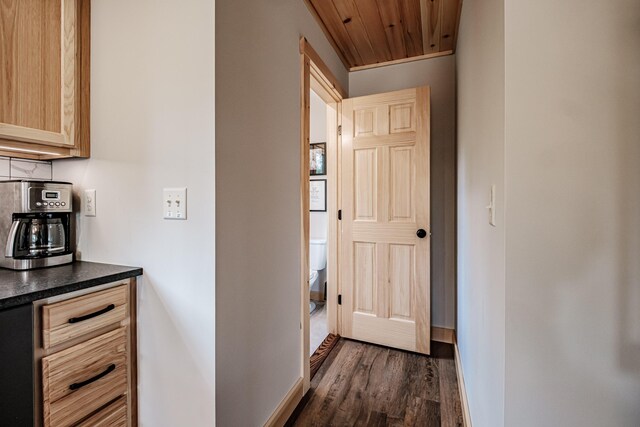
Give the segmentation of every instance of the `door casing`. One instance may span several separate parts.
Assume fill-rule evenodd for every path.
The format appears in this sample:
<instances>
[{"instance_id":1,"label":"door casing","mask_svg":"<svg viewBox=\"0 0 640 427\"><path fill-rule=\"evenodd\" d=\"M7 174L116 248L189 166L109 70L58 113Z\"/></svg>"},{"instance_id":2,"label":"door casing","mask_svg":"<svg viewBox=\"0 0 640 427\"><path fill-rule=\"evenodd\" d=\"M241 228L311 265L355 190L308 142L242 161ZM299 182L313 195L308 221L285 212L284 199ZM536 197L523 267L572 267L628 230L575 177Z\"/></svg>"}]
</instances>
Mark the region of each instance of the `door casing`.
<instances>
[{"instance_id":1,"label":"door casing","mask_svg":"<svg viewBox=\"0 0 640 427\"><path fill-rule=\"evenodd\" d=\"M340 232L338 219L340 179L339 171L340 139L339 131L341 116L342 99L346 98L347 94L330 70L304 37L300 38L301 84L300 92L301 100L300 172L301 228L301 276L299 282L301 286L301 376L303 380L303 396L310 388L310 359L308 354L310 342L310 326L309 303L310 298L309 281L309 187L310 171L309 166L310 122L310 90L313 89L327 104L327 211L328 224L327 231L327 312L328 332L336 334L340 333L338 297L339 291L339 274L338 269Z\"/></svg>"}]
</instances>

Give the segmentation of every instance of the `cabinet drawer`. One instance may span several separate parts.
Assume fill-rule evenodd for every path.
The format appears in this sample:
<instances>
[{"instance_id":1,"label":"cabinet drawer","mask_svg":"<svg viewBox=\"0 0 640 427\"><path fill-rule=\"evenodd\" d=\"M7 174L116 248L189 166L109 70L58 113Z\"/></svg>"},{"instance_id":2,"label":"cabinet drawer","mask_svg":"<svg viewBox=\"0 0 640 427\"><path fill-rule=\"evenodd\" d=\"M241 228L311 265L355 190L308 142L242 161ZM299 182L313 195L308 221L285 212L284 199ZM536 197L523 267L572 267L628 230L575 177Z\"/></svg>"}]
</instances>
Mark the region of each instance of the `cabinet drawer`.
<instances>
[{"instance_id":1,"label":"cabinet drawer","mask_svg":"<svg viewBox=\"0 0 640 427\"><path fill-rule=\"evenodd\" d=\"M53 427L68 426L87 416L118 397L126 394L128 385L127 327L122 327L118 329L46 357L42 359L44 425Z\"/></svg>"},{"instance_id":2,"label":"cabinet drawer","mask_svg":"<svg viewBox=\"0 0 640 427\"><path fill-rule=\"evenodd\" d=\"M123 396L100 411L77 425L76 427L127 427L127 399Z\"/></svg>"},{"instance_id":3,"label":"cabinet drawer","mask_svg":"<svg viewBox=\"0 0 640 427\"><path fill-rule=\"evenodd\" d=\"M46 349L99 329L122 321L127 317L128 309L128 289L126 284L117 287L104 290L48 305L42 306L43 347Z\"/></svg>"}]
</instances>

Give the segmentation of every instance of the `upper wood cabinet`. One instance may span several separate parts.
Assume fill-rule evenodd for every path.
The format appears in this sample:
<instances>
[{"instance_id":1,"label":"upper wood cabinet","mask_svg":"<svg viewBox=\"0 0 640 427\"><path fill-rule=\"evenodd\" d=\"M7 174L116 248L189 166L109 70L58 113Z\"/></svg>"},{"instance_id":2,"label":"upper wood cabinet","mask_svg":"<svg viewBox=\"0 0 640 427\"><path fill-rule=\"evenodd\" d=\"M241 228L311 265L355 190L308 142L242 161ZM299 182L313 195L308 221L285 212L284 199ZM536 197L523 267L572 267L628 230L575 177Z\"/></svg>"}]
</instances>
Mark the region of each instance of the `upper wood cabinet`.
<instances>
[{"instance_id":1,"label":"upper wood cabinet","mask_svg":"<svg viewBox=\"0 0 640 427\"><path fill-rule=\"evenodd\" d=\"M90 0L0 0L0 155L40 159L51 159L67 157L90 157L89 133Z\"/></svg>"}]
</instances>

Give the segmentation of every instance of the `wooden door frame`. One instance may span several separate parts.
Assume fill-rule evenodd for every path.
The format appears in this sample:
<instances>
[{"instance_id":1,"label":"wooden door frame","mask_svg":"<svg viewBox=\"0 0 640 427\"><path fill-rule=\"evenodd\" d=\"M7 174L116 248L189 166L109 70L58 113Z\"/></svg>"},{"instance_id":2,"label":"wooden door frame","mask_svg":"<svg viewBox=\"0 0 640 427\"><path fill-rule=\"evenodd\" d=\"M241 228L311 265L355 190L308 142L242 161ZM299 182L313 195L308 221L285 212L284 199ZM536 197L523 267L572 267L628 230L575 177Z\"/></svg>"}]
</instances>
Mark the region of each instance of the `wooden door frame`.
<instances>
[{"instance_id":1,"label":"wooden door frame","mask_svg":"<svg viewBox=\"0 0 640 427\"><path fill-rule=\"evenodd\" d=\"M339 131L342 99L346 98L347 94L333 74L305 38L301 36L299 45L301 69L300 90L301 109L300 166L301 222L301 275L300 279L301 289L301 331L302 335L301 360L301 374L303 381L303 396L310 388L310 360L309 355L310 327L309 304L310 299L309 280L309 233L310 229L309 198L309 179L310 175L309 162L310 127L310 90L313 89L327 104L327 127L336 129L332 132L327 132L327 165L333 165L327 171L328 184L327 193L327 216L328 220L327 235L327 309L328 329L329 333L339 333L339 318L337 298L339 288L338 279L338 271L339 225L337 216L339 197L339 148L340 138Z\"/></svg>"}]
</instances>

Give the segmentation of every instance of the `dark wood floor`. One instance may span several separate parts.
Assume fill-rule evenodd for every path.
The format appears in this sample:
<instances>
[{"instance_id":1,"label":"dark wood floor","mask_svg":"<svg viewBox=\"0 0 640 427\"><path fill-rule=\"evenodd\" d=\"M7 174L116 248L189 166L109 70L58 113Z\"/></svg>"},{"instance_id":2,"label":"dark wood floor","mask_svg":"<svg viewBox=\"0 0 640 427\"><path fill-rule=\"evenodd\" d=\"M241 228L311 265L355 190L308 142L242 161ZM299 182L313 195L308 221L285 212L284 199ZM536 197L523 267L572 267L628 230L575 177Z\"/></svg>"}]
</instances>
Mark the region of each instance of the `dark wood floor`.
<instances>
[{"instance_id":1,"label":"dark wood floor","mask_svg":"<svg viewBox=\"0 0 640 427\"><path fill-rule=\"evenodd\" d=\"M462 426L463 422L456 375L453 349L451 345L432 342L432 356L430 357L349 340L341 339L320 368L311 383L311 388L287 425L303 426Z\"/></svg>"}]
</instances>

